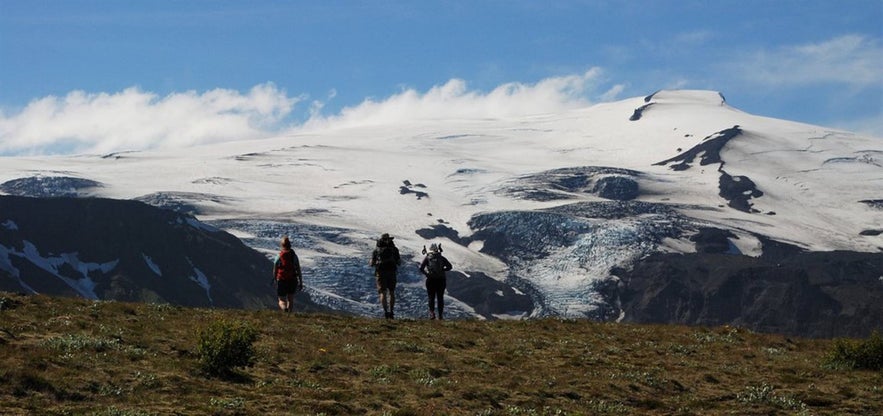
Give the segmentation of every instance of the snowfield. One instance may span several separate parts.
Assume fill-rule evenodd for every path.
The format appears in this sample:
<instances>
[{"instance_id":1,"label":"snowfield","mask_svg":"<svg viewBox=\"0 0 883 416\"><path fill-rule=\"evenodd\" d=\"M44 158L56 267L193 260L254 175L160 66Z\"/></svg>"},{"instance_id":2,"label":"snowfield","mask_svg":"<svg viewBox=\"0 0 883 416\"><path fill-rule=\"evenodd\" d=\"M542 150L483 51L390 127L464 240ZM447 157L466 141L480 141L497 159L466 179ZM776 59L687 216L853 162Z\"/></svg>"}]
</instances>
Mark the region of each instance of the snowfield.
<instances>
[{"instance_id":1,"label":"snowfield","mask_svg":"<svg viewBox=\"0 0 883 416\"><path fill-rule=\"evenodd\" d=\"M334 307L366 314L376 312L376 296L367 262L377 236L390 232L403 254L401 308L422 313L422 279L416 272L423 246L440 241L457 272L483 274L531 296L537 302L533 310L494 314L495 318L551 314L591 316L611 306L597 288L617 279L613 271L655 251L688 253L696 250L690 238L701 226L730 230L731 253L761 256L760 235L814 251L883 251L883 209L883 140L821 127L751 115L730 107L719 93L711 91L661 91L654 94L562 113L507 119L424 120L420 122L302 131L287 136L180 149L62 157L5 157L0 165L0 192L19 195L70 195L135 199L192 213L202 222L232 233L254 248L272 256L282 235L291 235L305 271L305 282L313 299ZM455 314L478 316L471 305L452 300ZM207 278L196 269L192 278L209 290ZM78 261L82 267L108 267ZM0 212L0 224L10 225ZM150 253L142 254L149 265Z\"/></svg>"}]
</instances>

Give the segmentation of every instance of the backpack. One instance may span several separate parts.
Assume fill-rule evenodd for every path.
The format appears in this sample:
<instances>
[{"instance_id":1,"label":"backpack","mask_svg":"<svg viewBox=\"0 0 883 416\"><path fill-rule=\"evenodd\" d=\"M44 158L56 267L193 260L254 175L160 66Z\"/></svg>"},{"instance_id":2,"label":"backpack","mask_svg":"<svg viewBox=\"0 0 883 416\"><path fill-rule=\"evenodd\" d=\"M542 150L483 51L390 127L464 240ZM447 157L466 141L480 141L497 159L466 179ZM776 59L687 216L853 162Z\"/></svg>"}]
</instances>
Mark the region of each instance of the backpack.
<instances>
[{"instance_id":1,"label":"backpack","mask_svg":"<svg viewBox=\"0 0 883 416\"><path fill-rule=\"evenodd\" d=\"M427 258L427 268L428 276L436 278L445 277L444 261L439 253L430 253Z\"/></svg>"},{"instance_id":2,"label":"backpack","mask_svg":"<svg viewBox=\"0 0 883 416\"><path fill-rule=\"evenodd\" d=\"M276 277L277 280L288 280L296 277L296 265L297 261L293 250L284 250L279 253L277 262Z\"/></svg>"},{"instance_id":3,"label":"backpack","mask_svg":"<svg viewBox=\"0 0 883 416\"><path fill-rule=\"evenodd\" d=\"M377 257L376 266L382 269L391 269L396 267L397 263L395 253L395 248L390 244L380 247Z\"/></svg>"}]
</instances>

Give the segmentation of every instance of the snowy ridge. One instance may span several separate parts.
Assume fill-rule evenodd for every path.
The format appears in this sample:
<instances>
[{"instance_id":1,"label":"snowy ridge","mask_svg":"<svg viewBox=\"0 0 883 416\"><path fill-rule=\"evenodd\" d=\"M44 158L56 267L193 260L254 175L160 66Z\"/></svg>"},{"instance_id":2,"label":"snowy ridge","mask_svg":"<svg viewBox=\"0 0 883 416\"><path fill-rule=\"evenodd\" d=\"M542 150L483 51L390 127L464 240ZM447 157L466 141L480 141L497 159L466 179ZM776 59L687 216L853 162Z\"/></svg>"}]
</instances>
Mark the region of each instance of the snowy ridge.
<instances>
[{"instance_id":1,"label":"snowy ridge","mask_svg":"<svg viewBox=\"0 0 883 416\"><path fill-rule=\"evenodd\" d=\"M764 253L758 235L814 251L880 252L883 240L883 210L868 201L883 200L883 140L805 124L750 115L728 105L720 93L712 91L660 91L654 94L562 113L493 120L427 120L400 124L301 131L288 136L176 150L117 153L111 158L100 155L6 158L0 169L0 191L9 194L53 195L47 184L59 183L64 192L121 199L135 199L192 213L202 222L241 236L245 243L271 256L281 235L290 234L304 267L309 292L342 309L363 313L376 310L376 296L367 260L376 238L384 232L394 235L406 264L401 273L403 307L422 315L421 277L416 272L422 246L441 241L464 282L479 272L535 299L532 310L498 312L499 316L555 314L591 316L615 303L600 288L616 281L615 268L623 268L654 251L692 253L696 245L690 238L706 226L730 231L728 252L757 257ZM477 316L473 306L455 302L454 313Z\"/></svg>"},{"instance_id":2,"label":"snowy ridge","mask_svg":"<svg viewBox=\"0 0 883 416\"><path fill-rule=\"evenodd\" d=\"M117 266L119 259L103 263L88 263L80 261L77 253L63 253L57 256L43 256L37 247L29 241L25 241L24 249L21 253L0 244L0 270L5 271L18 278L23 286L28 287L20 278L20 271L12 265L11 256L25 259L59 279L82 296L89 299L99 299L94 290L95 284L89 274L96 272L107 274ZM72 278L62 274L59 270L66 266L76 271L79 277Z\"/></svg>"}]
</instances>

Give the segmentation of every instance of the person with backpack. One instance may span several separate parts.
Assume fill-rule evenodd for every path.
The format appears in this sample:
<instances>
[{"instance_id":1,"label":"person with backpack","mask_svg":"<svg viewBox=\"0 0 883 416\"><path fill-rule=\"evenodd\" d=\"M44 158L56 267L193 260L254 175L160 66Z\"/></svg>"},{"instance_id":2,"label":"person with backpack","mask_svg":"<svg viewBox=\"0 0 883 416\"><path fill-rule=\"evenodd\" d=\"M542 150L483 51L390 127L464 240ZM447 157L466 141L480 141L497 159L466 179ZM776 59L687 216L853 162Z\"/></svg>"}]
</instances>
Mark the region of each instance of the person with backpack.
<instances>
[{"instance_id":1,"label":"person with backpack","mask_svg":"<svg viewBox=\"0 0 883 416\"><path fill-rule=\"evenodd\" d=\"M279 308L284 312L291 312L295 293L303 290L303 283L299 261L298 257L292 248L289 237L285 236L281 242L281 250L274 260L273 274L277 292Z\"/></svg>"},{"instance_id":2,"label":"person with backpack","mask_svg":"<svg viewBox=\"0 0 883 416\"><path fill-rule=\"evenodd\" d=\"M426 256L423 260L420 266L420 272L426 276L426 286L428 297L429 315L432 320L436 319L435 307L438 302L438 319L443 320L444 316L443 312L444 308L443 298L446 287L446 272L452 269L452 265L441 253L441 246L434 243L430 245L428 253L424 252Z\"/></svg>"},{"instance_id":3,"label":"person with backpack","mask_svg":"<svg viewBox=\"0 0 883 416\"><path fill-rule=\"evenodd\" d=\"M395 294L397 269L401 262L399 251L393 241L394 237L391 237L388 233L384 233L377 241L369 265L375 268L375 274L376 284L384 314L385 319L394 319Z\"/></svg>"}]
</instances>

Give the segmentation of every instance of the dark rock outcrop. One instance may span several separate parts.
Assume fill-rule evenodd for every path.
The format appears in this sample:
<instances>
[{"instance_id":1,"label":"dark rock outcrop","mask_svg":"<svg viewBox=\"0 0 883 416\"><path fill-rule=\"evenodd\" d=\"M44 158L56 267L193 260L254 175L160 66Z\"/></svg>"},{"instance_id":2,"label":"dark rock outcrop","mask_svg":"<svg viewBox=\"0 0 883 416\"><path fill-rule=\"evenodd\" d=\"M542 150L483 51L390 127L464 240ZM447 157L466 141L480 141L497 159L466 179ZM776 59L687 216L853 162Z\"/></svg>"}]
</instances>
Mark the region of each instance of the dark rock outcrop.
<instances>
[{"instance_id":1,"label":"dark rock outcrop","mask_svg":"<svg viewBox=\"0 0 883 416\"><path fill-rule=\"evenodd\" d=\"M806 252L771 245L769 252L759 258L715 253L673 254L656 253L640 261L630 271L617 270L622 282L620 301L627 322L742 326L756 331L814 337L865 337L875 330L883 330L883 282L880 277L883 266L883 254L847 252Z\"/></svg>"},{"instance_id":2,"label":"dark rock outcrop","mask_svg":"<svg viewBox=\"0 0 883 416\"><path fill-rule=\"evenodd\" d=\"M738 125L728 129L723 130L707 137L701 142L692 148L674 157L654 164L663 166L671 164L670 168L677 171L687 170L692 167L696 158L700 158L699 164L702 166L723 162L720 156L720 152L729 141L742 134L741 128Z\"/></svg>"},{"instance_id":3,"label":"dark rock outcrop","mask_svg":"<svg viewBox=\"0 0 883 416\"><path fill-rule=\"evenodd\" d=\"M719 181L719 195L728 201L728 206L743 212L760 212L752 207L751 199L763 196L763 192L757 189L756 185L751 179L746 176L732 176L721 170Z\"/></svg>"},{"instance_id":4,"label":"dark rock outcrop","mask_svg":"<svg viewBox=\"0 0 883 416\"><path fill-rule=\"evenodd\" d=\"M730 241L731 237L737 239L738 237L730 231L715 228L703 227L694 235L690 237L690 241L694 242L697 253L721 253L740 254Z\"/></svg>"},{"instance_id":5,"label":"dark rock outcrop","mask_svg":"<svg viewBox=\"0 0 883 416\"><path fill-rule=\"evenodd\" d=\"M0 191L10 195L34 197L77 197L88 195L91 189L102 187L102 184L93 180L81 178L62 176L35 176L10 180L0 184Z\"/></svg>"},{"instance_id":6,"label":"dark rock outcrop","mask_svg":"<svg viewBox=\"0 0 883 416\"><path fill-rule=\"evenodd\" d=\"M872 208L879 209L883 210L883 199L875 199L871 200L862 200L858 202L863 203L867 205Z\"/></svg>"},{"instance_id":7,"label":"dark rock outcrop","mask_svg":"<svg viewBox=\"0 0 883 416\"><path fill-rule=\"evenodd\" d=\"M630 121L636 121L640 120L643 115L643 112L648 108L654 104L655 103L649 103L635 109L633 113L629 118ZM645 100L646 102L646 97Z\"/></svg>"},{"instance_id":8,"label":"dark rock outcrop","mask_svg":"<svg viewBox=\"0 0 883 416\"><path fill-rule=\"evenodd\" d=\"M594 193L603 198L612 200L625 201L634 199L639 196L639 187L637 182L631 178L620 176L610 176L599 179L595 184Z\"/></svg>"},{"instance_id":9,"label":"dark rock outcrop","mask_svg":"<svg viewBox=\"0 0 883 416\"><path fill-rule=\"evenodd\" d=\"M225 204L231 202L230 198L211 194L187 192L157 192L145 195L134 199L153 206L170 210L189 215L197 215L205 213L205 209L200 207L208 203L217 204Z\"/></svg>"},{"instance_id":10,"label":"dark rock outcrop","mask_svg":"<svg viewBox=\"0 0 883 416\"><path fill-rule=\"evenodd\" d=\"M498 281L478 272L461 273L457 272L449 272L447 276L447 291L450 296L472 307L475 313L487 319L495 319L502 316L518 317L529 316L535 305L528 294L520 293L507 284Z\"/></svg>"},{"instance_id":11,"label":"dark rock outcrop","mask_svg":"<svg viewBox=\"0 0 883 416\"><path fill-rule=\"evenodd\" d=\"M412 188L419 188L424 189L427 187L423 184L413 184L408 180L404 180L402 186L400 186L399 192L401 195L414 194L418 200L429 197L429 194L423 191L415 190Z\"/></svg>"},{"instance_id":12,"label":"dark rock outcrop","mask_svg":"<svg viewBox=\"0 0 883 416\"><path fill-rule=\"evenodd\" d=\"M723 130L707 137L701 142L692 148L672 158L653 164L663 166L671 164L670 168L676 171L682 171L692 168L696 158L700 158L699 164L703 166L713 164L719 164L718 170L720 175L719 184L719 196L727 200L730 207L744 212L760 212L752 208L751 199L763 196L763 192L758 189L756 184L747 176L732 176L724 170L725 162L719 155L729 141L739 136L744 132L737 125L731 128Z\"/></svg>"},{"instance_id":13,"label":"dark rock outcrop","mask_svg":"<svg viewBox=\"0 0 883 416\"><path fill-rule=\"evenodd\" d=\"M637 198L639 191L638 180L645 175L641 172L629 169L601 166L581 166L555 169L522 176L510 181L498 192L520 199L540 201L564 200L577 198L580 193L591 193L607 199L618 200L629 200Z\"/></svg>"}]
</instances>

